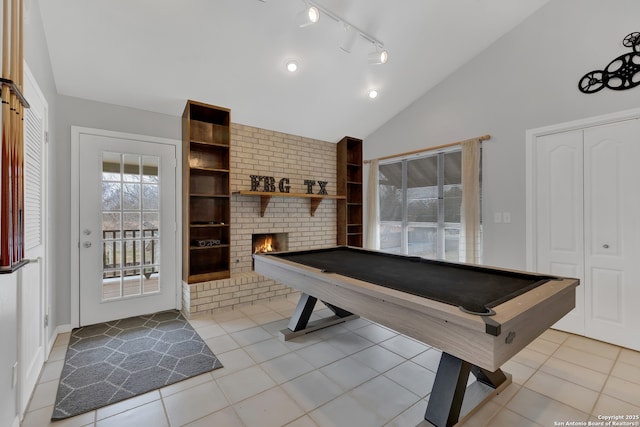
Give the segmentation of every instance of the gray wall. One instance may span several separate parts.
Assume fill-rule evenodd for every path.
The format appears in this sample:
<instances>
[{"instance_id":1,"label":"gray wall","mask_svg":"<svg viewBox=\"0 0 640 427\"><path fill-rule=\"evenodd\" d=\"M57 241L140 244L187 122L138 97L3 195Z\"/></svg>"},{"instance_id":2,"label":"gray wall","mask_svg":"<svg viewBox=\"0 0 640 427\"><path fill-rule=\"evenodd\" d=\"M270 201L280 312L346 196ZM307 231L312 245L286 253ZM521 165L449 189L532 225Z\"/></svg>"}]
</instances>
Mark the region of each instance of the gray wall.
<instances>
[{"instance_id":1,"label":"gray wall","mask_svg":"<svg viewBox=\"0 0 640 427\"><path fill-rule=\"evenodd\" d=\"M640 87L624 91L603 90L595 94L583 94L577 90L578 81L587 72L603 68L614 58L631 50L620 43L625 35L640 30L640 3L636 0L551 0L546 6L462 67L455 73L365 139L363 157L367 159L441 144L490 133L492 139L483 143L483 182L484 264L521 269L526 267L525 228L525 130L638 107L640 103ZM493 224L493 212L511 212L512 223L508 224Z\"/></svg>"},{"instance_id":2,"label":"gray wall","mask_svg":"<svg viewBox=\"0 0 640 427\"><path fill-rule=\"evenodd\" d=\"M55 178L55 197L57 201L55 239L56 262L60 267L55 278L57 298L55 306L57 325L70 324L70 250L71 246L70 237L71 196L70 192L71 182L71 126L78 126L181 140L181 117L165 115L65 96L57 96L55 130L57 145L54 159L57 171Z\"/></svg>"}]
</instances>

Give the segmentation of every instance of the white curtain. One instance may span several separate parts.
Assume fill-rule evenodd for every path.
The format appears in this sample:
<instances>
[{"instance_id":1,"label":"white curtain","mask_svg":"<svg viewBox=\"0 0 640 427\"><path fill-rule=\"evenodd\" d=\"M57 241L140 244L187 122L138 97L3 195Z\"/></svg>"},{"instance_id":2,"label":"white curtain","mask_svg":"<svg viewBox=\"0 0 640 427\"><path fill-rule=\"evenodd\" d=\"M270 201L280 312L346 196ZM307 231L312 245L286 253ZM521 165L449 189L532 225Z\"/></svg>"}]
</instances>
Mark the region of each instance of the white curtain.
<instances>
[{"instance_id":1,"label":"white curtain","mask_svg":"<svg viewBox=\"0 0 640 427\"><path fill-rule=\"evenodd\" d=\"M475 264L480 262L480 174L481 142L479 139L475 139L462 142L462 175L463 197L461 210L462 226L462 233L465 238L460 240L464 243L465 262Z\"/></svg>"},{"instance_id":2,"label":"white curtain","mask_svg":"<svg viewBox=\"0 0 640 427\"><path fill-rule=\"evenodd\" d=\"M367 219L367 228L365 234L365 238L364 247L370 249L379 250L379 234L378 230L379 214L378 187L378 159L370 160L369 167L367 197L367 207L366 211Z\"/></svg>"}]
</instances>

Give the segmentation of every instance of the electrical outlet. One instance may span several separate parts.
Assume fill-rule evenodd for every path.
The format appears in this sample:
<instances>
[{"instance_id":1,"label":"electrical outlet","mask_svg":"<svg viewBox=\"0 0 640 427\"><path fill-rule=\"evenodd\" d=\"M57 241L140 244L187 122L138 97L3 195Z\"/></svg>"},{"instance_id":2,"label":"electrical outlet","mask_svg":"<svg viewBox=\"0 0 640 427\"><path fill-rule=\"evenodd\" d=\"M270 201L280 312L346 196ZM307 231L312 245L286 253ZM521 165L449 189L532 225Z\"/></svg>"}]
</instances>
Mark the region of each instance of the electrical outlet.
<instances>
[{"instance_id":1,"label":"electrical outlet","mask_svg":"<svg viewBox=\"0 0 640 427\"><path fill-rule=\"evenodd\" d=\"M503 212L502 216L503 222L504 223L511 223L511 213L509 212Z\"/></svg>"},{"instance_id":2,"label":"electrical outlet","mask_svg":"<svg viewBox=\"0 0 640 427\"><path fill-rule=\"evenodd\" d=\"M500 212L494 212L494 223L502 223L502 213Z\"/></svg>"}]
</instances>

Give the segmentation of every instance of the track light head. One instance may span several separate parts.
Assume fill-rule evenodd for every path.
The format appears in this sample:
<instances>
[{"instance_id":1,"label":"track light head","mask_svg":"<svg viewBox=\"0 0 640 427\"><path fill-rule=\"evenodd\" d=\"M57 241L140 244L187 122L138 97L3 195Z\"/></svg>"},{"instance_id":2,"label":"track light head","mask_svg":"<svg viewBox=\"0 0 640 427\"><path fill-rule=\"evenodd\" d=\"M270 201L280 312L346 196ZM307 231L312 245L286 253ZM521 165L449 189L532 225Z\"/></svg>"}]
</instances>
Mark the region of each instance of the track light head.
<instances>
[{"instance_id":1,"label":"track light head","mask_svg":"<svg viewBox=\"0 0 640 427\"><path fill-rule=\"evenodd\" d=\"M376 51L369 54L368 57L368 62L371 64L385 64L388 60L388 52L385 50L378 50L376 47Z\"/></svg>"},{"instance_id":2,"label":"track light head","mask_svg":"<svg viewBox=\"0 0 640 427\"><path fill-rule=\"evenodd\" d=\"M311 6L307 5L304 10L298 13L296 17L296 22L300 28L303 28L310 25L314 24L318 22L320 18L320 13L319 9L315 6Z\"/></svg>"}]
</instances>

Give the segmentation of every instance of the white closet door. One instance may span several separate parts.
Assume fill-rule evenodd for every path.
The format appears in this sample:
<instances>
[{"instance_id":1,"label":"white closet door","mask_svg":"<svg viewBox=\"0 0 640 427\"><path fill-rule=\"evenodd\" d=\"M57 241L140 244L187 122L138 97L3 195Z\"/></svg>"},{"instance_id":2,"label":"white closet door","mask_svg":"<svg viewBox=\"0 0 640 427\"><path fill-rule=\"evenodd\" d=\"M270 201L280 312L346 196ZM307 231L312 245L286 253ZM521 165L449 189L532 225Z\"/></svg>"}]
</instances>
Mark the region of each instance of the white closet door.
<instances>
[{"instance_id":1,"label":"white closet door","mask_svg":"<svg viewBox=\"0 0 640 427\"><path fill-rule=\"evenodd\" d=\"M584 281L583 200L583 144L582 130L539 136L535 144L536 168L535 204L536 254L536 271L543 273L581 279L581 285L576 290L576 307L553 327L577 334L585 334L585 310L584 303L585 285Z\"/></svg>"},{"instance_id":2,"label":"white closet door","mask_svg":"<svg viewBox=\"0 0 640 427\"><path fill-rule=\"evenodd\" d=\"M585 205L585 280L587 284L586 303L586 329L587 336L640 350L640 311L637 306L640 299L640 192L637 187L640 182L640 120L629 120L624 122L584 129Z\"/></svg>"},{"instance_id":3,"label":"white closet door","mask_svg":"<svg viewBox=\"0 0 640 427\"><path fill-rule=\"evenodd\" d=\"M32 106L24 111L24 233L25 258L34 260L20 269L20 276L18 297L19 301L20 325L19 331L20 337L19 357L20 375L20 412L24 414L46 358L46 336L45 317L46 283L45 279L46 241L45 201L47 196L45 180L46 172L45 147L45 134L47 118L47 102L30 72L25 72L25 95Z\"/></svg>"}]
</instances>

